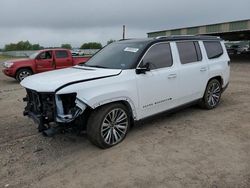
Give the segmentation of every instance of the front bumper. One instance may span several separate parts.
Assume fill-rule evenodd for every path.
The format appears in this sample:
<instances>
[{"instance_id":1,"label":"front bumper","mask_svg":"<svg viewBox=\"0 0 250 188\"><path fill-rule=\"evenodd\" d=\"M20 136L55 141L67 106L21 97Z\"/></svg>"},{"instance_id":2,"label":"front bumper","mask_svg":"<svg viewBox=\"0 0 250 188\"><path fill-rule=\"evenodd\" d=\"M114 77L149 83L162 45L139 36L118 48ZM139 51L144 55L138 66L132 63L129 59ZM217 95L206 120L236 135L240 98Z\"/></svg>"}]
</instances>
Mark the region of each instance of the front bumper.
<instances>
[{"instance_id":1,"label":"front bumper","mask_svg":"<svg viewBox=\"0 0 250 188\"><path fill-rule=\"evenodd\" d=\"M35 123L39 125L38 129L41 131L50 127L50 123L60 124L68 124L74 121L77 117L81 115L86 108L86 104L85 106L80 100L76 99L76 94L69 94L57 95L54 93L39 93L33 90L27 89L26 88L27 94L27 95L24 99L24 101L28 103L27 104L23 113L24 116L27 116L34 120Z\"/></svg>"},{"instance_id":2,"label":"front bumper","mask_svg":"<svg viewBox=\"0 0 250 188\"><path fill-rule=\"evenodd\" d=\"M35 91L28 89L26 89L27 95L23 100L28 103L27 104L23 113L24 116L27 116L34 120L35 123L39 125L38 129L41 131L44 129L45 129L45 124L50 125L48 124L55 121L55 105L54 94L52 93L39 93Z\"/></svg>"},{"instance_id":3,"label":"front bumper","mask_svg":"<svg viewBox=\"0 0 250 188\"><path fill-rule=\"evenodd\" d=\"M14 69L10 68L6 68L1 71L7 76L11 77L15 77L15 73Z\"/></svg>"}]
</instances>

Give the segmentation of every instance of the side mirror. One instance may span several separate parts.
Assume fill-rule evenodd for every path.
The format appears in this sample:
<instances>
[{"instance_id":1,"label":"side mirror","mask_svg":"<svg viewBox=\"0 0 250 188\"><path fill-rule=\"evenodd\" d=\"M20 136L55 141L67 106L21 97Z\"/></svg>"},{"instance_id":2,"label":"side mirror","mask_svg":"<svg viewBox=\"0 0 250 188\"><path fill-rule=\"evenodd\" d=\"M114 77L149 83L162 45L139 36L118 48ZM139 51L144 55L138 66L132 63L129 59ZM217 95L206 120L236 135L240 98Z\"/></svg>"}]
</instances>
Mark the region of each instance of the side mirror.
<instances>
[{"instance_id":1,"label":"side mirror","mask_svg":"<svg viewBox=\"0 0 250 188\"><path fill-rule=\"evenodd\" d=\"M143 67L138 67L136 70L136 74L144 74L148 71L150 71L150 64L148 61L147 63L142 66Z\"/></svg>"}]
</instances>

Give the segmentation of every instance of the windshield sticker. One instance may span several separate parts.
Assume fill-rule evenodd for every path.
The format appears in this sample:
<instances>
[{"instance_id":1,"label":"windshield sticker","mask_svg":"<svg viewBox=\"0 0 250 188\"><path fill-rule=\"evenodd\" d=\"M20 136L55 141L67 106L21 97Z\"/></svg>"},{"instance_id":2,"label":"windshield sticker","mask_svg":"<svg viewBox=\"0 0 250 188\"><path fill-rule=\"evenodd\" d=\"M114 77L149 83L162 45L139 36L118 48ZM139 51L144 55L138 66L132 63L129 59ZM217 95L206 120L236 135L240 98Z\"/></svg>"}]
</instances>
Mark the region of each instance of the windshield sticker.
<instances>
[{"instance_id":1,"label":"windshield sticker","mask_svg":"<svg viewBox=\"0 0 250 188\"><path fill-rule=\"evenodd\" d=\"M139 49L138 48L126 47L124 50L124 51L129 52L131 52L136 53Z\"/></svg>"}]
</instances>

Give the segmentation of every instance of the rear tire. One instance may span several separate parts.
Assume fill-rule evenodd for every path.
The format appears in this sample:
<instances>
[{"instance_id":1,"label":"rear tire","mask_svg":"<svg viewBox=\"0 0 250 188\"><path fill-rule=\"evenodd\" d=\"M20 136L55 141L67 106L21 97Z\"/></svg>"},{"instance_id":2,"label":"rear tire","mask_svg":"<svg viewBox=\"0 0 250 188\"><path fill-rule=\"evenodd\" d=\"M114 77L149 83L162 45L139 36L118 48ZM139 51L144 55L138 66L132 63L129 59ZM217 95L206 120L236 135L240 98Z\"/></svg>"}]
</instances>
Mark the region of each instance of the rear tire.
<instances>
[{"instance_id":1,"label":"rear tire","mask_svg":"<svg viewBox=\"0 0 250 188\"><path fill-rule=\"evenodd\" d=\"M92 112L89 118L87 125L87 134L90 141L97 146L104 149L107 148L111 147L118 144L123 141L127 134L129 130L130 124L130 115L128 110L123 104L119 103L112 103L114 104L109 104L101 107Z\"/></svg>"},{"instance_id":2,"label":"rear tire","mask_svg":"<svg viewBox=\"0 0 250 188\"><path fill-rule=\"evenodd\" d=\"M21 68L23 69L18 70L16 74L16 80L20 82L25 78L33 74L33 72L29 69L25 68Z\"/></svg>"},{"instance_id":3,"label":"rear tire","mask_svg":"<svg viewBox=\"0 0 250 188\"><path fill-rule=\"evenodd\" d=\"M201 107L209 110L217 107L220 101L221 96L222 92L222 88L220 83L217 79L214 79L210 80L206 88L205 93L201 101L200 100L200 105Z\"/></svg>"}]
</instances>

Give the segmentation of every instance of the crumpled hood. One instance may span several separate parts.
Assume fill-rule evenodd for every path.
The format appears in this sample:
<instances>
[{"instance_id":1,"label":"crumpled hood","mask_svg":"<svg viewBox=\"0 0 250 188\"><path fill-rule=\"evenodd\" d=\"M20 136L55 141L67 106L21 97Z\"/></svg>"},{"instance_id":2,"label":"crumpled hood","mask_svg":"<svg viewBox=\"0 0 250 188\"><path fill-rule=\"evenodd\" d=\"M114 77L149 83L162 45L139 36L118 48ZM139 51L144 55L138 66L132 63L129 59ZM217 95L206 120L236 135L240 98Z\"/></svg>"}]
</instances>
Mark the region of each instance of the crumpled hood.
<instances>
[{"instance_id":1,"label":"crumpled hood","mask_svg":"<svg viewBox=\"0 0 250 188\"><path fill-rule=\"evenodd\" d=\"M119 69L105 69L88 67L74 66L76 67L67 68L59 70L51 71L43 73L40 73L26 78L20 83L23 87L34 90L40 92L55 92L55 91L63 86L72 84L77 83L83 81L90 81L93 79L100 79L107 76L113 76L117 75L122 71Z\"/></svg>"}]
</instances>

